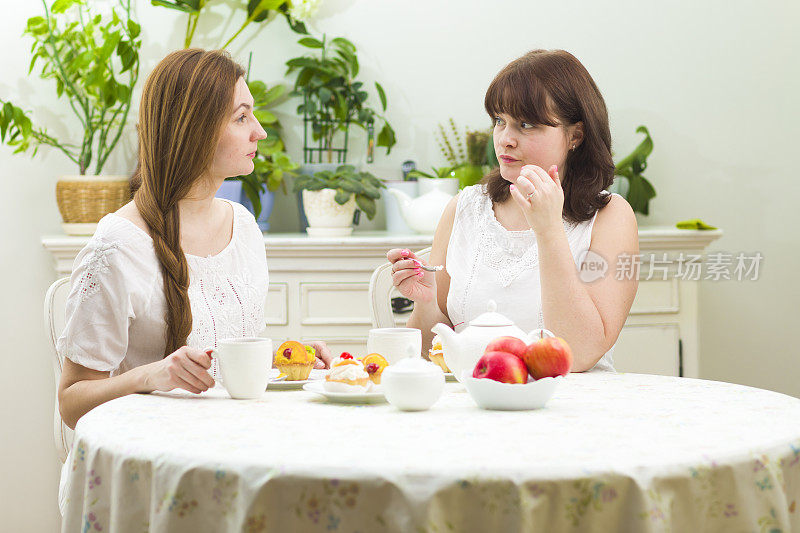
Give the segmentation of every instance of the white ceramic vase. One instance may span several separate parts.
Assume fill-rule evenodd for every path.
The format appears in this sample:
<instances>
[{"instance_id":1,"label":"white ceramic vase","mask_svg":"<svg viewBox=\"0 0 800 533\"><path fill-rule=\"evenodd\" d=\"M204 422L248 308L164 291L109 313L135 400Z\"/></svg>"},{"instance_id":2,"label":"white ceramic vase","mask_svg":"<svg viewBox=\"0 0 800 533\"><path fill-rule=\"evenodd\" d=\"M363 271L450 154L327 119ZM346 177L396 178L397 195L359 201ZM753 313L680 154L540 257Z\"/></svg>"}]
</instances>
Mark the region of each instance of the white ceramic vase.
<instances>
[{"instance_id":1,"label":"white ceramic vase","mask_svg":"<svg viewBox=\"0 0 800 533\"><path fill-rule=\"evenodd\" d=\"M351 195L349 200L343 205L338 204L334 199L337 191L333 189L324 189L317 191L302 190L304 211L310 227L305 229L310 236L346 236L351 234L353 230L353 220L356 207L355 196Z\"/></svg>"}]
</instances>

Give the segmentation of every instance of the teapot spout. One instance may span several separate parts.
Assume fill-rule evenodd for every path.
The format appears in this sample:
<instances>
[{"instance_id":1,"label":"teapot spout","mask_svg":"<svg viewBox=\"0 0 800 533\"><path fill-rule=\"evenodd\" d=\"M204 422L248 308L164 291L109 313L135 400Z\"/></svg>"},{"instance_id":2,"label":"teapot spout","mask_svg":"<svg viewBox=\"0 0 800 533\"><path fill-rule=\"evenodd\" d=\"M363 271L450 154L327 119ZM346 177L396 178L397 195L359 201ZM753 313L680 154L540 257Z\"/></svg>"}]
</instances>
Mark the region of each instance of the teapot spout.
<instances>
[{"instance_id":1,"label":"teapot spout","mask_svg":"<svg viewBox=\"0 0 800 533\"><path fill-rule=\"evenodd\" d=\"M406 212L410 207L412 199L409 195L402 191L398 189L389 187L386 191L394 196L401 210L405 216Z\"/></svg>"},{"instance_id":2,"label":"teapot spout","mask_svg":"<svg viewBox=\"0 0 800 533\"><path fill-rule=\"evenodd\" d=\"M460 351L460 341L457 334L453 329L442 323L438 323L432 327L431 331L439 336L442 342L443 353L445 361L449 368L453 369L456 356Z\"/></svg>"},{"instance_id":3,"label":"teapot spout","mask_svg":"<svg viewBox=\"0 0 800 533\"><path fill-rule=\"evenodd\" d=\"M431 328L432 333L439 335L442 341L443 347L446 351L448 345L455 347L459 341L458 342L457 334L449 327L442 323L438 323Z\"/></svg>"}]
</instances>

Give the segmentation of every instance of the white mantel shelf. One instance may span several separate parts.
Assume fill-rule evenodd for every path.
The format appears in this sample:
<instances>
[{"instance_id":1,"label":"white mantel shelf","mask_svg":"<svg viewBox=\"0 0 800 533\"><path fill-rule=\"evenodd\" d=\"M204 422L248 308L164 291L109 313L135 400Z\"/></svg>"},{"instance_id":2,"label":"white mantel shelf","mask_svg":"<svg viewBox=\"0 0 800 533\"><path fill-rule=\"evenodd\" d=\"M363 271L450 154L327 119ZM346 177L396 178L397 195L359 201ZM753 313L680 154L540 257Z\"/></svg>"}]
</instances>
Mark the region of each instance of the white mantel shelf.
<instances>
[{"instance_id":1,"label":"white mantel shelf","mask_svg":"<svg viewBox=\"0 0 800 533\"><path fill-rule=\"evenodd\" d=\"M264 233L265 245L269 255L287 252L294 254L305 251L316 252L323 250L352 257L354 255L373 255L375 249L389 249L393 247L416 247L423 248L431 245L433 235L409 234L394 234L383 231L355 232L347 237L311 237L304 233ZM703 250L712 242L723 235L722 230L684 230L666 226L652 226L640 228L639 232L640 252L655 251L680 251ZM73 256L88 243L89 236L47 235L42 238L42 245L58 259L62 255Z\"/></svg>"}]
</instances>

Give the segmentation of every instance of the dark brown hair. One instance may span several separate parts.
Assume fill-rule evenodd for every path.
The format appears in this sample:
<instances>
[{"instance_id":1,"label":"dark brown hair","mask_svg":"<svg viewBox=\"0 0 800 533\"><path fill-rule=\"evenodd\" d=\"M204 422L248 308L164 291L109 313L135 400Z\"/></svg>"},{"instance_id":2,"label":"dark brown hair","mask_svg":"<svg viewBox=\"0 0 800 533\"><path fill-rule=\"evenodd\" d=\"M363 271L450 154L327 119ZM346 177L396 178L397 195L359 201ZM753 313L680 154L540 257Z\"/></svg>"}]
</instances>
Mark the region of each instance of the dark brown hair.
<instances>
[{"instance_id":1,"label":"dark brown hair","mask_svg":"<svg viewBox=\"0 0 800 533\"><path fill-rule=\"evenodd\" d=\"M132 180L136 207L149 228L162 272L166 302L166 355L184 345L192 327L192 315L188 296L189 276L187 261L180 244L180 225L178 201L186 197L191 188L211 165L225 122L232 110L235 85L245 70L233 61L227 52L216 50L187 49L170 53L156 66L144 85L139 115L138 130L139 152L136 172Z\"/></svg>"},{"instance_id":2,"label":"dark brown hair","mask_svg":"<svg viewBox=\"0 0 800 533\"><path fill-rule=\"evenodd\" d=\"M602 95L586 69L574 56L563 50L534 50L510 63L497 74L486 92L485 109L492 119L499 114L506 114L516 119L536 125L567 126L583 122L584 139L575 150L569 151L563 168L559 169L564 195L563 216L574 223L589 219L611 199L601 192L612 184L614 177L614 165L611 153L611 138L606 107ZM509 183L501 177L499 168L495 168L482 179L493 202L502 202L510 198Z\"/></svg>"}]
</instances>

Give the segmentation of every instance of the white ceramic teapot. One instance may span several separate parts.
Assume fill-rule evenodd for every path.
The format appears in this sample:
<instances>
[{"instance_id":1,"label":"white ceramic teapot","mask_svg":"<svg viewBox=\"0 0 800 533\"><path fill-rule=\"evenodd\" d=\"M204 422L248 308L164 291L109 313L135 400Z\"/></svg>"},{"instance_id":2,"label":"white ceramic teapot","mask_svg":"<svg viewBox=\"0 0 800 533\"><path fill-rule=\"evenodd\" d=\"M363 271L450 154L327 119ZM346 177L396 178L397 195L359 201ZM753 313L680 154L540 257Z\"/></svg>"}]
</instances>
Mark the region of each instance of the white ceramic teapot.
<instances>
[{"instance_id":1,"label":"white ceramic teapot","mask_svg":"<svg viewBox=\"0 0 800 533\"><path fill-rule=\"evenodd\" d=\"M396 199L403 217L409 227L418 233L427 234L433 234L445 208L453 196L437 189L432 190L414 199L404 192L393 188L388 188L387 191L393 195Z\"/></svg>"},{"instance_id":2,"label":"white ceramic teapot","mask_svg":"<svg viewBox=\"0 0 800 533\"><path fill-rule=\"evenodd\" d=\"M528 334L518 327L508 318L496 311L497 307L493 300L489 300L486 312L473 319L463 331L457 333L443 323L436 324L431 330L441 338L445 362L457 380L461 381L461 374L466 370L472 371L488 345L493 339L503 336L511 336L523 340L526 344L531 342L541 334L552 336L548 330L537 330Z\"/></svg>"}]
</instances>

